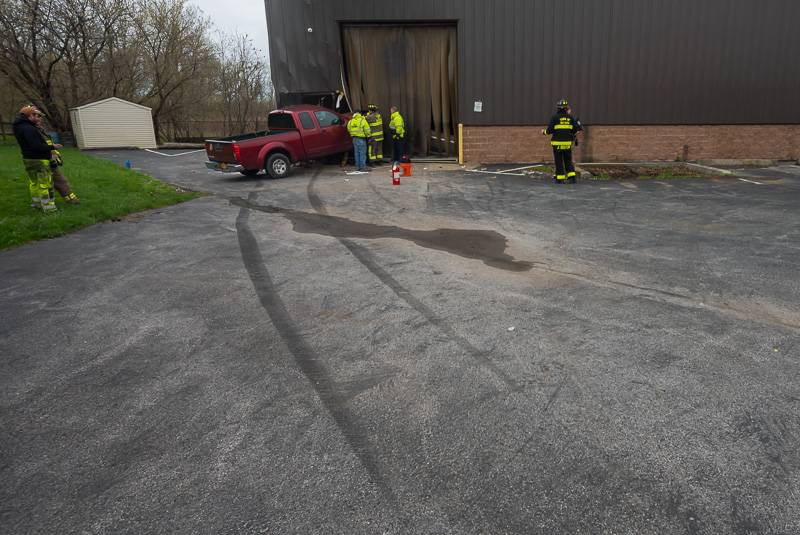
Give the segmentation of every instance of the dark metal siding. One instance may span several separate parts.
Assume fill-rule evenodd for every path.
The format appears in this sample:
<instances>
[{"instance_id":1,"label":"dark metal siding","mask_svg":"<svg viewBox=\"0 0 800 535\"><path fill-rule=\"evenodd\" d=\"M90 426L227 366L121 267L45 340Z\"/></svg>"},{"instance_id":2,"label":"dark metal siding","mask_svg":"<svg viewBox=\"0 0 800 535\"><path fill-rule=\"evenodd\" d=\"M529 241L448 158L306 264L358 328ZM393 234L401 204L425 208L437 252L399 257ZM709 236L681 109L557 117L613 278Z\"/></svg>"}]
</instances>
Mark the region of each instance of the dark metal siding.
<instances>
[{"instance_id":1,"label":"dark metal siding","mask_svg":"<svg viewBox=\"0 0 800 535\"><path fill-rule=\"evenodd\" d=\"M339 87L341 58L341 22L458 21L460 121L469 125L540 124L548 119L557 98L567 96L587 124L739 124L800 123L800 30L800 0L266 0L271 64L276 92L324 91ZM484 113L473 113L473 100L482 100Z\"/></svg>"}]
</instances>

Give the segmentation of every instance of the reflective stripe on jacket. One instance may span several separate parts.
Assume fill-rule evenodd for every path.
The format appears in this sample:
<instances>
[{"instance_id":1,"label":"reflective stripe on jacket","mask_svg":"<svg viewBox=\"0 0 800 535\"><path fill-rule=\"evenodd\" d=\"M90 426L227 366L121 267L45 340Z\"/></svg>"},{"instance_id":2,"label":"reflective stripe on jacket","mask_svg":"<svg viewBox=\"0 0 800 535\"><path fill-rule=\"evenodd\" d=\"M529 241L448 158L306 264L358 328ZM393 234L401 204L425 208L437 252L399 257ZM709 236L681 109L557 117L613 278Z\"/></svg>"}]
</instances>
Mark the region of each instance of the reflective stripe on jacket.
<instances>
[{"instance_id":1,"label":"reflective stripe on jacket","mask_svg":"<svg viewBox=\"0 0 800 535\"><path fill-rule=\"evenodd\" d=\"M359 113L355 113L352 118L347 124L347 130L351 137L368 138L371 132L370 127L365 118Z\"/></svg>"},{"instance_id":2,"label":"reflective stripe on jacket","mask_svg":"<svg viewBox=\"0 0 800 535\"><path fill-rule=\"evenodd\" d=\"M383 122L380 113L376 112L372 112L365 117L371 129L371 137L376 141L382 141L384 137L383 132Z\"/></svg>"},{"instance_id":3,"label":"reflective stripe on jacket","mask_svg":"<svg viewBox=\"0 0 800 535\"><path fill-rule=\"evenodd\" d=\"M569 114L565 112L557 112L551 119L546 129L543 130L543 134L552 136L551 141L552 146L567 147L571 146L577 132L581 131L582 127L579 121L578 121Z\"/></svg>"},{"instance_id":4,"label":"reflective stripe on jacket","mask_svg":"<svg viewBox=\"0 0 800 535\"><path fill-rule=\"evenodd\" d=\"M389 128L392 132L393 136L393 139L403 139L405 135L405 126L403 118L398 111L392 113L390 119Z\"/></svg>"}]
</instances>

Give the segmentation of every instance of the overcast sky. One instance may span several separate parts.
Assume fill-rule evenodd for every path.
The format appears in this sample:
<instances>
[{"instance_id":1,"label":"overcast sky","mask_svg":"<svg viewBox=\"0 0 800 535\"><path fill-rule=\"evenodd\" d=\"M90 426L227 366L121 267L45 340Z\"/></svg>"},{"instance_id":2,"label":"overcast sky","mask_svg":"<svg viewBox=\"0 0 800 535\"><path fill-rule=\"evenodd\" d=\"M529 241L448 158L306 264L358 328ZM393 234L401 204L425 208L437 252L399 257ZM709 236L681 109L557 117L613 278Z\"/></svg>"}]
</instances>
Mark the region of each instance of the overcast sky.
<instances>
[{"instance_id":1,"label":"overcast sky","mask_svg":"<svg viewBox=\"0 0 800 535\"><path fill-rule=\"evenodd\" d=\"M217 27L228 33L236 32L249 35L257 48L261 49L266 55L268 48L264 0L189 0L189 2L199 7L212 21Z\"/></svg>"}]
</instances>

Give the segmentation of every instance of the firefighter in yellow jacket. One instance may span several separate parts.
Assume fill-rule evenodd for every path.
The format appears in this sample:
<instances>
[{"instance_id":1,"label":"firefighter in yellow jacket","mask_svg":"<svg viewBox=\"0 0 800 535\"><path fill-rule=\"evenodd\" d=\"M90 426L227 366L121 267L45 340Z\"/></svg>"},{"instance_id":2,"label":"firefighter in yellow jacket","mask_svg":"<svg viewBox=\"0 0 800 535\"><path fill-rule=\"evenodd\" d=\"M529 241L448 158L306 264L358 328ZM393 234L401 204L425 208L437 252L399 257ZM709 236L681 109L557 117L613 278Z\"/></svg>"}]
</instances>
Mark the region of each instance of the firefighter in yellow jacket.
<instances>
[{"instance_id":1,"label":"firefighter in yellow jacket","mask_svg":"<svg viewBox=\"0 0 800 535\"><path fill-rule=\"evenodd\" d=\"M352 138L354 149L354 157L356 165L358 171L368 171L366 164L366 140L371 136L371 130L366 118L362 115L363 110L354 113L347 125L348 132Z\"/></svg>"},{"instance_id":2,"label":"firefighter in yellow jacket","mask_svg":"<svg viewBox=\"0 0 800 535\"><path fill-rule=\"evenodd\" d=\"M551 144L554 156L556 173L554 179L557 184L568 183L576 183L576 174L572 158L572 147L577 135L582 129L581 122L571 115L568 102L565 98L557 102L557 112L551 119L546 129L541 132L546 135L551 135Z\"/></svg>"},{"instance_id":3,"label":"firefighter in yellow jacket","mask_svg":"<svg viewBox=\"0 0 800 535\"><path fill-rule=\"evenodd\" d=\"M399 162L405 154L405 137L406 133L405 128L405 122L396 105L389 108L391 113L389 126L392 136L393 155L392 158L394 162Z\"/></svg>"},{"instance_id":4,"label":"firefighter in yellow jacket","mask_svg":"<svg viewBox=\"0 0 800 535\"><path fill-rule=\"evenodd\" d=\"M382 152L384 136L382 115L378 112L378 106L371 103L368 107L369 112L365 118L370 126L371 132L369 139L369 148L368 153L370 166L377 163L382 163L383 156Z\"/></svg>"}]
</instances>

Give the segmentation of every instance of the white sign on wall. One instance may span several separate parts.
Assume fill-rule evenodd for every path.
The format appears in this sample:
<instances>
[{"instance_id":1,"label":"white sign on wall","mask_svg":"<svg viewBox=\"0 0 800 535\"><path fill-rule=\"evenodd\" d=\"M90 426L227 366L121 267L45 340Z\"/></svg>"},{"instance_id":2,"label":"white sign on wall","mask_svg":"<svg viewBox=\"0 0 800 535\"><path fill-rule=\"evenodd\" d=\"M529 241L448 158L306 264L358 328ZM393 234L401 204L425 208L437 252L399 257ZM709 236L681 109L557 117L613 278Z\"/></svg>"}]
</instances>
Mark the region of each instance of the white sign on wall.
<instances>
[{"instance_id":1,"label":"white sign on wall","mask_svg":"<svg viewBox=\"0 0 800 535\"><path fill-rule=\"evenodd\" d=\"M483 104L482 101L475 101L474 104L474 112L482 112L482 108Z\"/></svg>"}]
</instances>

